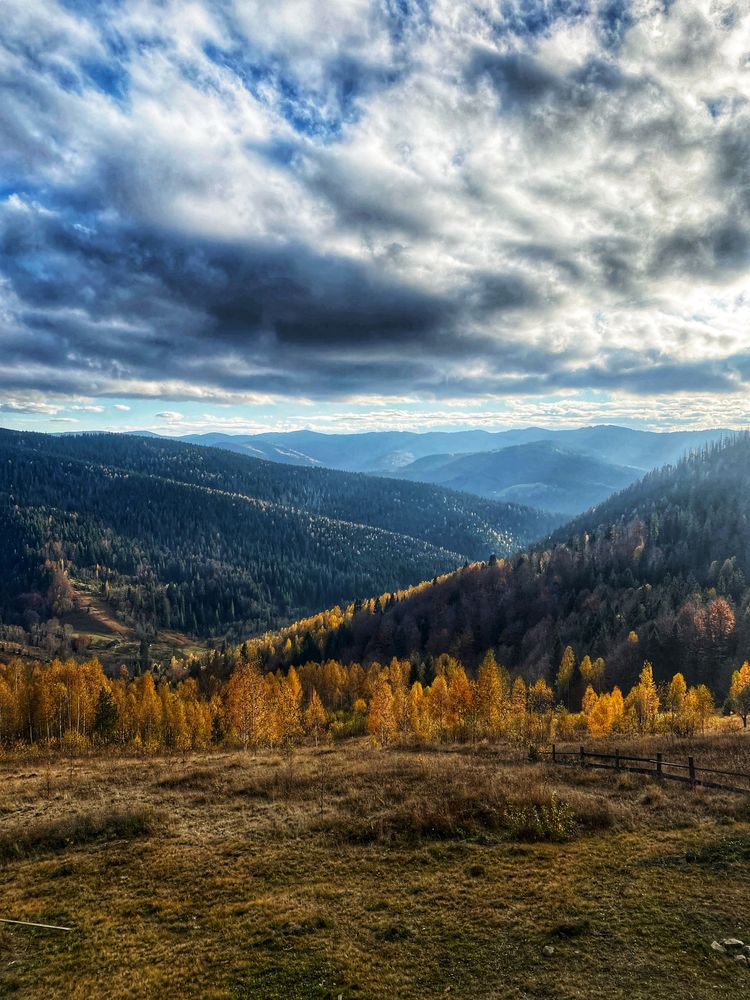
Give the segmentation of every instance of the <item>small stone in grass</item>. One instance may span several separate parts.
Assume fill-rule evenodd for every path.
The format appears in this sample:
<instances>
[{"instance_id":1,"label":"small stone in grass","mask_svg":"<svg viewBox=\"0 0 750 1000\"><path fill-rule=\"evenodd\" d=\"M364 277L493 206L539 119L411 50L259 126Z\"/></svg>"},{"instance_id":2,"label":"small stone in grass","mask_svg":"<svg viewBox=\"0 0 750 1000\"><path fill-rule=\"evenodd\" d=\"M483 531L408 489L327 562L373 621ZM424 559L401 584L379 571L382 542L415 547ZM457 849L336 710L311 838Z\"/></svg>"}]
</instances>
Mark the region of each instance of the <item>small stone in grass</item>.
<instances>
[{"instance_id":1,"label":"small stone in grass","mask_svg":"<svg viewBox=\"0 0 750 1000\"><path fill-rule=\"evenodd\" d=\"M542 949L542 955L545 957L550 957L554 954L555 950L553 946L549 945L545 945Z\"/></svg>"},{"instance_id":2,"label":"small stone in grass","mask_svg":"<svg viewBox=\"0 0 750 1000\"><path fill-rule=\"evenodd\" d=\"M736 938L726 938L721 940L721 944L725 950L734 952L739 951L744 947L744 943L740 940Z\"/></svg>"},{"instance_id":3,"label":"small stone in grass","mask_svg":"<svg viewBox=\"0 0 750 1000\"><path fill-rule=\"evenodd\" d=\"M724 954L726 953L726 949L717 941L713 941L711 944L711 949L719 953Z\"/></svg>"},{"instance_id":4,"label":"small stone in grass","mask_svg":"<svg viewBox=\"0 0 750 1000\"><path fill-rule=\"evenodd\" d=\"M743 954L736 954L734 957L734 961L738 964L747 968L748 964L748 958Z\"/></svg>"}]
</instances>

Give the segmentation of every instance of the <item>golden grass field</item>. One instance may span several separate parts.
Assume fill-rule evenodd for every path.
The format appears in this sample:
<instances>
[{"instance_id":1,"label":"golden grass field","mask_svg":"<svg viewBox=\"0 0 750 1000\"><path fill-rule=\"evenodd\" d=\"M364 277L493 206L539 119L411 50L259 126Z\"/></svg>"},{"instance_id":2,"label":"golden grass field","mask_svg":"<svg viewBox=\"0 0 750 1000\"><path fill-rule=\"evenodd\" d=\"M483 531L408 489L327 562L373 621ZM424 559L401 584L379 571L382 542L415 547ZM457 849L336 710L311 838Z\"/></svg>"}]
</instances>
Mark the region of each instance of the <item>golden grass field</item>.
<instances>
[{"instance_id":1,"label":"golden grass field","mask_svg":"<svg viewBox=\"0 0 750 1000\"><path fill-rule=\"evenodd\" d=\"M69 926L71 933L0 924L0 996L25 1000L120 998L472 998L607 998L691 1000L740 996L750 991L750 971L710 951L711 940L732 935L750 941L750 796L691 788L642 776L528 763L507 748L376 749L364 740L279 754L223 753L153 758L0 758L0 917ZM699 763L750 770L750 739L738 733L680 744L659 743L667 759L693 752Z\"/></svg>"}]
</instances>

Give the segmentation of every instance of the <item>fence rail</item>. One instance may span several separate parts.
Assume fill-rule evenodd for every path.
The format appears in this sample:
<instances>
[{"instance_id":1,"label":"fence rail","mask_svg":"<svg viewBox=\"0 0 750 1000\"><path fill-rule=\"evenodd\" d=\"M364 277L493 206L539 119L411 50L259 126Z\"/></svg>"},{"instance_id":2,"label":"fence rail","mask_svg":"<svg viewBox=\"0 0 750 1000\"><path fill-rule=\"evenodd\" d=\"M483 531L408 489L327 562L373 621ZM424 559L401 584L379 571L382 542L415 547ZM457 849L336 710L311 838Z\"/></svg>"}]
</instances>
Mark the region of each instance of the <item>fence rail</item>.
<instances>
[{"instance_id":1,"label":"fence rail","mask_svg":"<svg viewBox=\"0 0 750 1000\"><path fill-rule=\"evenodd\" d=\"M693 756L688 756L686 765L664 760L662 754L658 753L653 757L641 757L624 754L589 751L582 745L578 751L557 749L556 745L552 743L551 750L540 752L542 756L549 757L552 764L580 766L651 775L659 780L675 780L691 785L723 790L744 794L750 794L750 774L741 772L701 767L696 766ZM714 781L706 775L740 779L748 783L746 788ZM686 772L686 774L670 773L675 770ZM648 767L632 765L649 765Z\"/></svg>"}]
</instances>

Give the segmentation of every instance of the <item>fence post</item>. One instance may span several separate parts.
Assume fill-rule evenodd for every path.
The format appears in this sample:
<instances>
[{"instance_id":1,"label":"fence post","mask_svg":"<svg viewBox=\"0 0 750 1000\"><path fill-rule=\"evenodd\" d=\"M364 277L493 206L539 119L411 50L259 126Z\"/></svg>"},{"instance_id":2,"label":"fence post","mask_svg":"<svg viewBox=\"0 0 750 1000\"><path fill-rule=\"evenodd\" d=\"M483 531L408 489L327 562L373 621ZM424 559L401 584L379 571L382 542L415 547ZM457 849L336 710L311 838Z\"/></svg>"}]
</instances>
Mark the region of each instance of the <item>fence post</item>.
<instances>
[{"instance_id":1,"label":"fence post","mask_svg":"<svg viewBox=\"0 0 750 1000\"><path fill-rule=\"evenodd\" d=\"M584 765L585 761L585 750L584 746L580 746L580 761L581 765Z\"/></svg>"},{"instance_id":2,"label":"fence post","mask_svg":"<svg viewBox=\"0 0 750 1000\"><path fill-rule=\"evenodd\" d=\"M694 759L692 756L688 756L689 775L691 786L695 789L696 781L696 777Z\"/></svg>"},{"instance_id":3,"label":"fence post","mask_svg":"<svg viewBox=\"0 0 750 1000\"><path fill-rule=\"evenodd\" d=\"M662 753L657 751L656 758L656 778L661 780L663 776L662 769Z\"/></svg>"},{"instance_id":4,"label":"fence post","mask_svg":"<svg viewBox=\"0 0 750 1000\"><path fill-rule=\"evenodd\" d=\"M551 750L552 762L555 763L556 761L556 748L554 743L553 742L551 746Z\"/></svg>"}]
</instances>

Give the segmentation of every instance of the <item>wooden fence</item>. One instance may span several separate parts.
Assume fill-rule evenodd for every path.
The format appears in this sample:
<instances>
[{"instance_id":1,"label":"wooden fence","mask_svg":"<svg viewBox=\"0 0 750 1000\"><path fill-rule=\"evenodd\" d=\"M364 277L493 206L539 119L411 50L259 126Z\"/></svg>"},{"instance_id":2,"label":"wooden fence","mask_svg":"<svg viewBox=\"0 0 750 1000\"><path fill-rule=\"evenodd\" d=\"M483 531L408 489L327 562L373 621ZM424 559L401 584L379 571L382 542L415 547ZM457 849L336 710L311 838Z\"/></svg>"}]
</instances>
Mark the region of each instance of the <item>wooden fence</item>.
<instances>
[{"instance_id":1,"label":"wooden fence","mask_svg":"<svg viewBox=\"0 0 750 1000\"><path fill-rule=\"evenodd\" d=\"M698 786L746 794L750 794L750 774L739 772L700 767L696 765L693 756L688 756L686 765L664 760L662 754L658 753L652 758L631 756L617 752L612 754L587 751L583 745L578 751L560 751L553 743L550 751L540 751L541 755L550 759L551 764L581 766L652 775L657 780L674 780L688 784L694 788ZM714 781L714 777L720 777L738 779L746 783L746 787Z\"/></svg>"}]
</instances>

